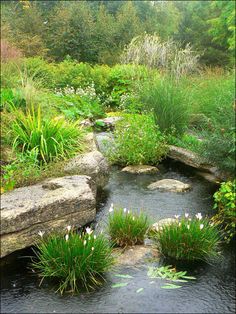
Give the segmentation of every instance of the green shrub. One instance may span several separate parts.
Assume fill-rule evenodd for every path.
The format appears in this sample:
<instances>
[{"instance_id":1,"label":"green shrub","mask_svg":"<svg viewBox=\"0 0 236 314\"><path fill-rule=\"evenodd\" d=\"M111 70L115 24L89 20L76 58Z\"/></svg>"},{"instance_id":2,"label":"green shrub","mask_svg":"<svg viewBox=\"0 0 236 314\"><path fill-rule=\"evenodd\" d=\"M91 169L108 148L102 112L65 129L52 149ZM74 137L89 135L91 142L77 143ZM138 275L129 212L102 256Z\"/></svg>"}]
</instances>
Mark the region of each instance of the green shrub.
<instances>
[{"instance_id":1,"label":"green shrub","mask_svg":"<svg viewBox=\"0 0 236 314\"><path fill-rule=\"evenodd\" d=\"M131 245L139 244L143 244L145 235L149 227L149 223L148 219L146 215L142 213L138 214L128 210L124 209L115 209L113 212L113 203L109 211L108 230L111 240L117 245L123 247Z\"/></svg>"},{"instance_id":2,"label":"green shrub","mask_svg":"<svg viewBox=\"0 0 236 314\"><path fill-rule=\"evenodd\" d=\"M170 133L182 134L187 126L189 117L189 111L187 105L187 96L186 92L182 87L180 83L179 84L175 83L167 78L165 78L160 80L160 79L151 81L144 85L143 88L140 88L140 100L144 105L149 112L153 112L156 124L157 124L161 131L161 132Z\"/></svg>"},{"instance_id":3,"label":"green shrub","mask_svg":"<svg viewBox=\"0 0 236 314\"><path fill-rule=\"evenodd\" d=\"M185 218L185 217L178 219L174 222L169 224L165 224L159 227L159 229L155 232L154 239L157 240L157 244L159 248L161 253L166 257L172 258L176 260L182 260L191 261L200 260L207 261L211 258L217 257L219 253L218 252L220 240L220 234L216 226L210 222L209 218L202 218L200 212L196 217L190 218Z\"/></svg>"},{"instance_id":4,"label":"green shrub","mask_svg":"<svg viewBox=\"0 0 236 314\"><path fill-rule=\"evenodd\" d=\"M72 156L77 151L81 149L81 143L82 133L76 123L72 124L65 121L62 117L51 119L43 118L39 107L37 112L33 109L25 114L21 111L14 111L15 119L11 125L13 141L13 146L23 152L30 151L37 148L38 154L38 161L45 163L57 159L61 159Z\"/></svg>"},{"instance_id":5,"label":"green shrub","mask_svg":"<svg viewBox=\"0 0 236 314\"><path fill-rule=\"evenodd\" d=\"M161 134L152 117L147 115L127 114L123 116L123 119L118 122L114 133L115 143L114 149L108 151L108 156L111 162L124 165L128 165L131 164L135 165L140 164L157 164L165 155L167 151L163 136Z\"/></svg>"},{"instance_id":6,"label":"green shrub","mask_svg":"<svg viewBox=\"0 0 236 314\"><path fill-rule=\"evenodd\" d=\"M215 200L214 209L218 209L218 213L212 218L213 222L217 224L218 225L223 225L224 229L223 229L225 233L224 238L228 243L235 236L236 232L235 225L236 227L236 203L235 205L236 199L236 180L232 181L230 181L221 183L220 189L214 194L214 202Z\"/></svg>"},{"instance_id":7,"label":"green shrub","mask_svg":"<svg viewBox=\"0 0 236 314\"><path fill-rule=\"evenodd\" d=\"M41 235L41 241L36 245L37 249L36 254L37 260L33 261L33 266L39 273L42 278L48 278L58 280L58 291L62 293L69 290L71 292L79 292L80 289L85 287L87 290L101 284L104 279L103 274L110 269L114 262L114 259L112 255L112 249L108 241L104 235L100 234L96 237L88 227L87 232L79 234L70 230L70 226L68 226L68 231L65 236L62 234L53 234L45 237L42 232L38 233Z\"/></svg>"}]
</instances>

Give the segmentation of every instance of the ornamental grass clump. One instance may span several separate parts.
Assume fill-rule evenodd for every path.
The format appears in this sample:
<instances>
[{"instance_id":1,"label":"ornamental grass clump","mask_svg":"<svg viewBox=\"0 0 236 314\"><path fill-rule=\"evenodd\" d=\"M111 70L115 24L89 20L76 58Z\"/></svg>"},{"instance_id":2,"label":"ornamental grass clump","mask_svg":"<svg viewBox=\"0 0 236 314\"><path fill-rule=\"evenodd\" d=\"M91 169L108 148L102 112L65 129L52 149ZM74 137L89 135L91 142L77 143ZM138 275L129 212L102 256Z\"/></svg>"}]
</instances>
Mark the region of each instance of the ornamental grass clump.
<instances>
[{"instance_id":1,"label":"ornamental grass clump","mask_svg":"<svg viewBox=\"0 0 236 314\"><path fill-rule=\"evenodd\" d=\"M48 278L57 280L58 284L57 292L59 290L61 294L66 291L74 293L84 288L87 290L92 289L101 284L105 280L104 273L110 269L114 262L114 258L112 254L112 248L109 242L103 234L94 235L92 230L90 228L86 228L86 232L81 233L77 233L68 226L66 234L53 234L46 237L43 232L38 232L42 239L36 246L36 260L33 261L32 265L42 279Z\"/></svg>"},{"instance_id":2,"label":"ornamental grass clump","mask_svg":"<svg viewBox=\"0 0 236 314\"><path fill-rule=\"evenodd\" d=\"M149 227L149 222L147 216L143 213L134 213L126 208L122 209L114 209L112 204L109 210L110 214L109 213L108 226L108 232L113 243L118 246L123 247L130 246L137 244L143 244L145 235Z\"/></svg>"},{"instance_id":3,"label":"ornamental grass clump","mask_svg":"<svg viewBox=\"0 0 236 314\"><path fill-rule=\"evenodd\" d=\"M208 262L210 258L216 258L219 254L219 247L221 236L218 229L207 217L203 218L200 212L194 217L190 218L188 214L180 218L179 215L175 215L176 221L172 222L172 223L159 226L156 231L153 237L157 242L161 253L166 257L172 258L176 260L191 261L195 261L199 260Z\"/></svg>"},{"instance_id":4,"label":"ornamental grass clump","mask_svg":"<svg viewBox=\"0 0 236 314\"><path fill-rule=\"evenodd\" d=\"M23 153L37 149L38 153L37 159L42 163L47 163L56 159L63 159L70 157L81 149L82 143L82 132L79 128L77 123L69 123L62 117L51 119L43 117L40 108L36 111L33 108L25 114L19 110L14 110L15 119L12 123L11 128L11 133L13 140L13 147L19 150Z\"/></svg>"}]
</instances>

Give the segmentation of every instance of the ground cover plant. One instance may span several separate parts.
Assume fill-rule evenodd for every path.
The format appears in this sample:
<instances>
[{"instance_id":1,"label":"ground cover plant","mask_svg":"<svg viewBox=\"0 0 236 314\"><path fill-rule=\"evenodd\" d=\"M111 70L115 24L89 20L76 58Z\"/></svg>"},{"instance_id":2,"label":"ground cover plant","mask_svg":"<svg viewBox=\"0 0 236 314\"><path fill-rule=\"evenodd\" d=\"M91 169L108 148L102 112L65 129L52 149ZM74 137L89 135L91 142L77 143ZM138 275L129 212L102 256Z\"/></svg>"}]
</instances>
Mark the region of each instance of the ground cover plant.
<instances>
[{"instance_id":1,"label":"ground cover plant","mask_svg":"<svg viewBox=\"0 0 236 314\"><path fill-rule=\"evenodd\" d=\"M165 155L167 151L164 138L158 128L155 124L154 120L151 115L126 114L117 124L114 134L115 142L115 146L113 150L108 151L108 157L110 161L117 164L126 165L133 164L131 165L146 164L157 164Z\"/></svg>"},{"instance_id":2,"label":"ground cover plant","mask_svg":"<svg viewBox=\"0 0 236 314\"><path fill-rule=\"evenodd\" d=\"M160 226L153 236L156 241L161 253L166 257L172 258L176 260L193 261L207 261L218 256L219 254L219 246L221 239L221 235L217 227L206 217L203 218L199 212L195 217L190 218L188 214L184 217L180 218L176 215L176 221L172 223Z\"/></svg>"},{"instance_id":3,"label":"ground cover plant","mask_svg":"<svg viewBox=\"0 0 236 314\"><path fill-rule=\"evenodd\" d=\"M235 237L236 231L235 227L236 225L236 180L232 181L230 181L221 183L219 190L213 195L215 203L213 208L217 210L217 214L212 217L212 221L218 225L223 225L224 237L224 241L225 239L228 243L229 242Z\"/></svg>"},{"instance_id":4,"label":"ground cover plant","mask_svg":"<svg viewBox=\"0 0 236 314\"><path fill-rule=\"evenodd\" d=\"M143 244L146 233L149 227L150 222L146 215L142 212L138 214L130 210L125 209L114 209L112 204L109 210L108 227L108 233L113 243L118 246L125 247L131 245L139 244Z\"/></svg>"},{"instance_id":5,"label":"ground cover plant","mask_svg":"<svg viewBox=\"0 0 236 314\"><path fill-rule=\"evenodd\" d=\"M112 247L106 238L103 234L95 235L91 229L87 227L86 232L78 233L69 226L68 225L66 234L60 233L45 236L43 232L40 232L41 239L36 246L36 258L32 263L32 267L38 272L43 281L43 279L47 278L56 280L58 289L57 289L61 294L64 292L69 291L73 293L81 291L81 288L92 289L99 285L105 280L104 273L110 269L114 263L114 258L112 254Z\"/></svg>"}]
</instances>

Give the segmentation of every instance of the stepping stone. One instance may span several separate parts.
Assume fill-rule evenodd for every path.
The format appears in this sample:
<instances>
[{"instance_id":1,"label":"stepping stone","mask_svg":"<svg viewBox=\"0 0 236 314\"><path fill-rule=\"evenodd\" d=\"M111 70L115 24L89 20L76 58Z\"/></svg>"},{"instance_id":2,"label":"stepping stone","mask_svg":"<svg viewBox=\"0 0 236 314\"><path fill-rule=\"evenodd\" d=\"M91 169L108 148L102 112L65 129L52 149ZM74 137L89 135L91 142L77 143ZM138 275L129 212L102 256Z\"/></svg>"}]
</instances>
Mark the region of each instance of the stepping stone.
<instances>
[{"instance_id":1,"label":"stepping stone","mask_svg":"<svg viewBox=\"0 0 236 314\"><path fill-rule=\"evenodd\" d=\"M120 171L134 174L154 174L158 172L159 171L157 167L145 165L130 165L132 166L127 166Z\"/></svg>"},{"instance_id":2,"label":"stepping stone","mask_svg":"<svg viewBox=\"0 0 236 314\"><path fill-rule=\"evenodd\" d=\"M171 179L163 179L150 184L148 187L148 189L153 190L157 189L165 191L174 192L182 192L187 191L191 189L191 185L187 184L177 180Z\"/></svg>"}]
</instances>

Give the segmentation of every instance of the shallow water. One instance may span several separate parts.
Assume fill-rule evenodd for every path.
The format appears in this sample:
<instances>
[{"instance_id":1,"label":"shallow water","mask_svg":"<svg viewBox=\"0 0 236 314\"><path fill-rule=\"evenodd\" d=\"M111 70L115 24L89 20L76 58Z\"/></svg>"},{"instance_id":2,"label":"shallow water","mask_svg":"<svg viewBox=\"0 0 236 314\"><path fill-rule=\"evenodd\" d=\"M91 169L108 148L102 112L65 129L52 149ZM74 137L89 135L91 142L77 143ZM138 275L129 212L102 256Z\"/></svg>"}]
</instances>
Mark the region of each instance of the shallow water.
<instances>
[{"instance_id":1,"label":"shallow water","mask_svg":"<svg viewBox=\"0 0 236 314\"><path fill-rule=\"evenodd\" d=\"M195 276L197 280L182 283L182 288L170 290L160 288L165 281L160 279L151 279L146 275L150 261L139 267L123 267L114 271L107 276L107 283L97 290L90 293L82 293L76 296L61 296L55 293L46 282L40 288L38 278L26 268L26 260L19 258L16 262L2 268L1 295L1 313L109 313L233 313L235 309L235 248L229 247L224 250L222 258L211 265L201 264L196 267L182 268L189 271L188 274ZM186 212L193 214L199 212L212 215L212 194L215 187L199 178L186 168L181 170L178 163L170 164L160 165L160 172L156 175L131 175L122 173L115 167L112 172L109 183L99 205L96 221L97 229L103 229L110 204L137 210L141 208L147 212L155 220L162 218L170 217L177 213L182 214ZM161 178L173 178L192 184L192 190L182 194L147 190L147 185ZM134 277L130 279L115 278L114 273L128 274ZM113 283L128 282L128 286L117 288L112 288ZM144 288L141 292L137 293L138 288Z\"/></svg>"}]
</instances>

